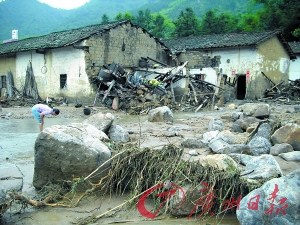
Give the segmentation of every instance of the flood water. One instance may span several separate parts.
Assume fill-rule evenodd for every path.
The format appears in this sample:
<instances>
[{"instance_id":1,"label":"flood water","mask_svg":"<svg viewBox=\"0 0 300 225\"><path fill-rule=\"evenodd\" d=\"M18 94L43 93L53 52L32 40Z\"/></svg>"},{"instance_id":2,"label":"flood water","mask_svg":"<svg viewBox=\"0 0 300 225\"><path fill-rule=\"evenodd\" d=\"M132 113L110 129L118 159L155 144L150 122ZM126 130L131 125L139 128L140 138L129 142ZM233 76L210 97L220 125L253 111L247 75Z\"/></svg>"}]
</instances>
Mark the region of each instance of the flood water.
<instances>
[{"instance_id":1,"label":"flood water","mask_svg":"<svg viewBox=\"0 0 300 225\"><path fill-rule=\"evenodd\" d=\"M34 196L35 192L32 182L34 163L34 144L39 132L38 125L34 119L0 119L0 164L9 163L16 164L22 172L24 177L23 189L22 192L28 196ZM106 200L101 199L97 200L93 199L90 201L87 200L81 205L75 209L55 208L45 207L47 208L37 209L30 207L26 209L21 213L13 210L8 210L0 220L0 224L7 225L51 225L55 224L62 225L72 224L76 218L83 217L95 212L96 204L104 204L102 209L97 209L96 212L112 208L119 204L118 201L124 202L124 199L113 200L110 198L106 198ZM136 211L134 215L130 215L128 220L118 218L114 218L118 224L124 224L128 225L132 224L155 224L176 225L174 224L205 225L209 224L212 225L240 225L235 215L225 217L220 220L213 219L205 220L189 220L186 218L169 218L151 221L152 220L145 221ZM66 125L75 122L81 122L82 119L71 119L55 117L56 118L45 118L45 127L47 127L55 124ZM93 224L112 224L112 218L108 221L99 221ZM137 120L136 116L134 117L126 116L124 120L128 121L133 120Z\"/></svg>"}]
</instances>

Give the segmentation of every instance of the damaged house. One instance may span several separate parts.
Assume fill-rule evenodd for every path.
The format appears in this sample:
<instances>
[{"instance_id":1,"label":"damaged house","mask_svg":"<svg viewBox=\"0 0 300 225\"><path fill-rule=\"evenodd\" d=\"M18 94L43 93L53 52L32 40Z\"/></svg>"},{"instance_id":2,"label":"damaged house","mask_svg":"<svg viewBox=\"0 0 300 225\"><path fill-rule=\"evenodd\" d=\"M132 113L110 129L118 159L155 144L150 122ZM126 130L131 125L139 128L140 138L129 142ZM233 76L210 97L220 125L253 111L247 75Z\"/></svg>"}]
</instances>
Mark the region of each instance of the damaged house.
<instances>
[{"instance_id":1,"label":"damaged house","mask_svg":"<svg viewBox=\"0 0 300 225\"><path fill-rule=\"evenodd\" d=\"M297 58L293 60L290 62L289 75L289 79L293 81L300 79L300 42L289 42L289 44L293 52L296 56Z\"/></svg>"},{"instance_id":2,"label":"damaged house","mask_svg":"<svg viewBox=\"0 0 300 225\"><path fill-rule=\"evenodd\" d=\"M226 89L223 94L229 98L246 99L258 99L264 96L264 92L273 85L282 82L288 83L290 60L295 59L295 56L287 42L286 42L279 31L270 31L270 32L250 33L239 33L219 34L205 35L167 40L163 41L177 56L179 63L189 60L189 65L192 73L205 75L205 72L201 70L198 59L203 59L203 55L211 58L212 67L218 67L218 73L222 76Z\"/></svg>"},{"instance_id":3,"label":"damaged house","mask_svg":"<svg viewBox=\"0 0 300 225\"><path fill-rule=\"evenodd\" d=\"M150 57L161 62L168 64L170 59L168 48L160 41L143 29L134 25L129 21L120 21L102 25L95 25L64 31L51 33L47 35L20 40L14 38L0 45L0 82L2 93L1 98L5 95L11 97L15 91L36 99L40 98L45 99L48 97L57 98L55 97L65 98L71 101L79 99L85 102L91 102L95 95L96 91L92 84L91 80L97 76L102 66L106 64L119 63L124 69L131 69L139 66L141 57Z\"/></svg>"}]
</instances>

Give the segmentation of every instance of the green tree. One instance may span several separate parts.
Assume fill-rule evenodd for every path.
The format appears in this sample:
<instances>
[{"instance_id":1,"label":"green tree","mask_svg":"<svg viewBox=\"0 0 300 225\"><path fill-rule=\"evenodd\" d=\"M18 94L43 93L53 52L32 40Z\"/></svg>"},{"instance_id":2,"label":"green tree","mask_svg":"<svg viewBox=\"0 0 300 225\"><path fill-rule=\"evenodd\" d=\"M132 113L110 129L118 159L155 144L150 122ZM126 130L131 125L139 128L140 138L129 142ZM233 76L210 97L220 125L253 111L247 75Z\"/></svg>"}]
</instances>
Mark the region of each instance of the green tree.
<instances>
[{"instance_id":1,"label":"green tree","mask_svg":"<svg viewBox=\"0 0 300 225\"><path fill-rule=\"evenodd\" d=\"M166 32L166 27L167 29L165 22L165 17L160 14L158 14L154 17L153 24L154 25L152 31L151 29L151 33L155 36L159 38L165 38Z\"/></svg>"},{"instance_id":2,"label":"green tree","mask_svg":"<svg viewBox=\"0 0 300 225\"><path fill-rule=\"evenodd\" d=\"M139 9L138 14L135 19L136 24L149 31L153 28L153 16L151 15L151 11L148 9L144 10L145 11L141 10L140 11Z\"/></svg>"},{"instance_id":3,"label":"green tree","mask_svg":"<svg viewBox=\"0 0 300 225\"><path fill-rule=\"evenodd\" d=\"M115 17L115 20L118 21L123 20L123 14L122 13L118 13Z\"/></svg>"},{"instance_id":4,"label":"green tree","mask_svg":"<svg viewBox=\"0 0 300 225\"><path fill-rule=\"evenodd\" d=\"M295 30L300 27L300 18L299 14L300 10L300 0L254 0L258 3L262 4L263 8L261 14L261 21L265 29L276 29L280 28L284 31L284 35L289 41L297 38L292 34L297 33Z\"/></svg>"},{"instance_id":5,"label":"green tree","mask_svg":"<svg viewBox=\"0 0 300 225\"><path fill-rule=\"evenodd\" d=\"M109 23L109 17L105 14L102 15L101 24L105 24Z\"/></svg>"},{"instance_id":6,"label":"green tree","mask_svg":"<svg viewBox=\"0 0 300 225\"><path fill-rule=\"evenodd\" d=\"M175 22L174 21L175 27L174 36L177 37L184 37L192 35L196 35L199 34L199 23L198 19L195 14L192 8L186 8L185 10L180 12L180 14Z\"/></svg>"},{"instance_id":7,"label":"green tree","mask_svg":"<svg viewBox=\"0 0 300 225\"><path fill-rule=\"evenodd\" d=\"M259 31L263 31L263 25L261 22L260 17L261 17L259 13L252 14L250 13L247 13L239 15L240 19L238 25L238 30L248 32Z\"/></svg>"},{"instance_id":8,"label":"green tree","mask_svg":"<svg viewBox=\"0 0 300 225\"><path fill-rule=\"evenodd\" d=\"M125 12L124 17L123 15L123 19L133 21L134 19L134 17L131 12Z\"/></svg>"},{"instance_id":9,"label":"green tree","mask_svg":"<svg viewBox=\"0 0 300 225\"><path fill-rule=\"evenodd\" d=\"M216 14L215 11L211 10L210 10L206 12L205 15L200 24L200 32L204 34L209 34L216 33L215 29L219 26L218 22L219 22Z\"/></svg>"}]
</instances>

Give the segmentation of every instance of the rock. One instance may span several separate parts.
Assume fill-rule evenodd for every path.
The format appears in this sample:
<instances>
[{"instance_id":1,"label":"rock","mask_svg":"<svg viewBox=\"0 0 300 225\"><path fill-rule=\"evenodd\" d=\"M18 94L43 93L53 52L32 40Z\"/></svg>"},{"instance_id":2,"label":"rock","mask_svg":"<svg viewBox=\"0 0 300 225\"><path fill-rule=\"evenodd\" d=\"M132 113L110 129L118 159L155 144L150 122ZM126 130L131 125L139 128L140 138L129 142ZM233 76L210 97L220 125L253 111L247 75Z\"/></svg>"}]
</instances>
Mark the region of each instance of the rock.
<instances>
[{"instance_id":1,"label":"rock","mask_svg":"<svg viewBox=\"0 0 300 225\"><path fill-rule=\"evenodd\" d=\"M259 122L259 119L258 119L254 117L245 117L247 118L239 119L235 122L235 123L239 125L245 132L249 126L250 127L254 124Z\"/></svg>"},{"instance_id":2,"label":"rock","mask_svg":"<svg viewBox=\"0 0 300 225\"><path fill-rule=\"evenodd\" d=\"M239 119L243 119L244 118L243 113L244 112L233 112L231 117L233 122Z\"/></svg>"},{"instance_id":3,"label":"rock","mask_svg":"<svg viewBox=\"0 0 300 225\"><path fill-rule=\"evenodd\" d=\"M292 146L290 144L286 143L281 143L283 144L275 144L275 145L271 147L270 152L270 154L276 156L280 154L281 153L285 153L294 151Z\"/></svg>"},{"instance_id":4,"label":"rock","mask_svg":"<svg viewBox=\"0 0 300 225\"><path fill-rule=\"evenodd\" d=\"M216 131L212 131L204 133L203 136L202 142L207 143L208 143L213 139L219 134L219 132L217 129Z\"/></svg>"},{"instance_id":5,"label":"rock","mask_svg":"<svg viewBox=\"0 0 300 225\"><path fill-rule=\"evenodd\" d=\"M257 136L255 137L253 137L251 141L247 144L249 145L250 149L252 155L257 156L263 154L269 154L271 146L272 146L270 142L270 141L263 137Z\"/></svg>"},{"instance_id":6,"label":"rock","mask_svg":"<svg viewBox=\"0 0 300 225\"><path fill-rule=\"evenodd\" d=\"M201 148L205 147L205 143L201 142L203 141L195 138L187 138L189 139L185 139L181 144L182 147L189 148Z\"/></svg>"},{"instance_id":7,"label":"rock","mask_svg":"<svg viewBox=\"0 0 300 225\"><path fill-rule=\"evenodd\" d=\"M245 155L247 154L230 153L229 155L228 153L229 156L235 160L235 162L237 162L239 164L245 165L254 157L256 156Z\"/></svg>"},{"instance_id":8,"label":"rock","mask_svg":"<svg viewBox=\"0 0 300 225\"><path fill-rule=\"evenodd\" d=\"M294 106L294 112L297 112L295 113L300 112L300 106L298 105L296 106Z\"/></svg>"},{"instance_id":9,"label":"rock","mask_svg":"<svg viewBox=\"0 0 300 225\"><path fill-rule=\"evenodd\" d=\"M109 138L113 141L118 142L128 142L129 140L129 132L125 129L122 127L118 125L111 125L111 126L108 133Z\"/></svg>"},{"instance_id":10,"label":"rock","mask_svg":"<svg viewBox=\"0 0 300 225\"><path fill-rule=\"evenodd\" d=\"M224 125L222 121L218 119L212 118L214 119L211 119L208 126L208 130L211 131L216 131L214 130L222 131L224 129Z\"/></svg>"},{"instance_id":11,"label":"rock","mask_svg":"<svg viewBox=\"0 0 300 225\"><path fill-rule=\"evenodd\" d=\"M225 153L227 154L232 153L250 154L251 154L250 147L248 145L244 144L232 144L229 147L229 151Z\"/></svg>"},{"instance_id":12,"label":"rock","mask_svg":"<svg viewBox=\"0 0 300 225\"><path fill-rule=\"evenodd\" d=\"M272 128L270 124L268 123L263 123L258 127L257 134L256 132L255 136L258 136L266 138L268 140L269 140L271 136Z\"/></svg>"},{"instance_id":13,"label":"rock","mask_svg":"<svg viewBox=\"0 0 300 225\"><path fill-rule=\"evenodd\" d=\"M299 184L300 176L300 169L294 171L286 176L279 178L275 178L266 182L259 188L252 191L241 200L240 205L236 212L237 217L241 225L293 225L300 224L300 216L299 212L300 204L300 182Z\"/></svg>"},{"instance_id":14,"label":"rock","mask_svg":"<svg viewBox=\"0 0 300 225\"><path fill-rule=\"evenodd\" d=\"M295 151L291 152L285 153L280 153L279 156L285 160L288 161L300 161L300 151Z\"/></svg>"},{"instance_id":15,"label":"rock","mask_svg":"<svg viewBox=\"0 0 300 225\"><path fill-rule=\"evenodd\" d=\"M222 139L220 138L215 137L217 138L212 139L209 143L208 145L212 151L219 154L228 153L230 152L230 145Z\"/></svg>"},{"instance_id":16,"label":"rock","mask_svg":"<svg viewBox=\"0 0 300 225\"><path fill-rule=\"evenodd\" d=\"M233 123L231 127L231 131L234 132L239 133L243 133L244 131L237 123Z\"/></svg>"},{"instance_id":17,"label":"rock","mask_svg":"<svg viewBox=\"0 0 300 225\"><path fill-rule=\"evenodd\" d=\"M245 143L247 140L248 139L246 135L242 134L237 134L232 132L228 130L225 130L221 131L221 132L217 134L217 138L221 138L222 139L229 144L238 144Z\"/></svg>"},{"instance_id":18,"label":"rock","mask_svg":"<svg viewBox=\"0 0 300 225\"><path fill-rule=\"evenodd\" d=\"M160 107L153 109L148 112L148 121L151 122L173 122L174 119L173 114L170 108L166 106L161 106L163 107Z\"/></svg>"},{"instance_id":19,"label":"rock","mask_svg":"<svg viewBox=\"0 0 300 225\"><path fill-rule=\"evenodd\" d=\"M225 154L217 154L213 155L209 155L205 156L199 158L199 163L203 166L208 166L214 168L215 168L221 171L225 171L229 173L235 172L238 170L238 166L236 162L229 156Z\"/></svg>"},{"instance_id":20,"label":"rock","mask_svg":"<svg viewBox=\"0 0 300 225\"><path fill-rule=\"evenodd\" d=\"M35 143L34 161L35 161L34 169L33 186L39 189L50 182L55 183L59 183L66 180L71 180L75 177L82 177L87 176L111 157L111 153L109 149L101 140L108 139L107 135L90 124L78 123L67 125L57 125L45 128L38 136ZM100 172L106 170L105 166L93 179L98 180L106 174Z\"/></svg>"},{"instance_id":21,"label":"rock","mask_svg":"<svg viewBox=\"0 0 300 225\"><path fill-rule=\"evenodd\" d=\"M251 160L246 163L245 172L244 170L242 174L248 174L244 177L251 179L268 179L276 177L282 176L282 172L279 165L273 156L265 154L263 155L251 158Z\"/></svg>"},{"instance_id":22,"label":"rock","mask_svg":"<svg viewBox=\"0 0 300 225\"><path fill-rule=\"evenodd\" d=\"M5 213L9 208L11 199L8 198L7 193L13 191L19 192L22 190L23 186L23 175L16 165L9 163L5 164L0 165L0 217L1 219L1 215Z\"/></svg>"},{"instance_id":23,"label":"rock","mask_svg":"<svg viewBox=\"0 0 300 225\"><path fill-rule=\"evenodd\" d=\"M291 145L295 151L300 151L300 125L289 123L276 130L272 136L271 135L271 140L273 144L276 144L287 143Z\"/></svg>"},{"instance_id":24,"label":"rock","mask_svg":"<svg viewBox=\"0 0 300 225\"><path fill-rule=\"evenodd\" d=\"M253 115L255 117L261 119L268 118L270 115L270 108L269 104L259 104L258 108L255 111Z\"/></svg>"},{"instance_id":25,"label":"rock","mask_svg":"<svg viewBox=\"0 0 300 225\"><path fill-rule=\"evenodd\" d=\"M85 124L90 124L94 126L101 131L102 131L107 134L115 118L114 117L111 113L106 113L106 114L99 112L89 117L82 122Z\"/></svg>"},{"instance_id":26,"label":"rock","mask_svg":"<svg viewBox=\"0 0 300 225\"><path fill-rule=\"evenodd\" d=\"M0 165L0 190L5 191L3 192L12 191L21 191L23 186L23 175L19 169L16 165L9 163L4 164Z\"/></svg>"},{"instance_id":27,"label":"rock","mask_svg":"<svg viewBox=\"0 0 300 225\"><path fill-rule=\"evenodd\" d=\"M268 118L270 115L270 108L269 104L259 103L247 103L238 107L243 111L246 116L253 116L257 118L263 119L264 118Z\"/></svg>"}]
</instances>

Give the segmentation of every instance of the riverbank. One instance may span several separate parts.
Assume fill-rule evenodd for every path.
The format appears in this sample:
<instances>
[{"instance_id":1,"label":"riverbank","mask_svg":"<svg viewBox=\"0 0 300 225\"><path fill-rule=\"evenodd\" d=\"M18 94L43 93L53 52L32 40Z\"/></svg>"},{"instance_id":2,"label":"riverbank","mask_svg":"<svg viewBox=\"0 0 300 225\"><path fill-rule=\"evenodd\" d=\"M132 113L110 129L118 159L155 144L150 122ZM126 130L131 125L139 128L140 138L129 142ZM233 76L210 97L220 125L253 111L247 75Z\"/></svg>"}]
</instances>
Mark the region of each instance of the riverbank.
<instances>
[{"instance_id":1,"label":"riverbank","mask_svg":"<svg viewBox=\"0 0 300 225\"><path fill-rule=\"evenodd\" d=\"M229 129L232 123L231 114L236 109L228 106L218 110L193 113L178 112L174 113L175 120L173 124L163 123L148 123L146 115L138 116L127 115L121 112L112 111L106 108L96 107L92 109L92 114L99 112L110 112L116 116L114 123L120 125L130 131L131 140L140 140L142 147L158 148L166 144L172 143L178 145L184 140L190 138L201 138L203 133L207 131L209 121L213 118L220 118L224 123L225 129ZM1 113L3 116L0 129L1 141L1 163L8 162L16 164L20 169L24 175L24 183L23 190L26 195L34 197L35 191L31 184L33 173L34 160L33 156L35 140L38 134L38 126L31 116L30 107L14 107L12 108L3 108ZM128 195L101 198L95 195L91 195L83 200L77 208L67 208L49 207L37 209L31 207L27 208L19 214L17 207L7 212L1 220L2 224L30 225L35 224L41 224L45 225L56 224L69 224L80 219L94 214L99 215L114 207L123 203L128 199ZM123 209L107 219L99 221L93 224L112 224L114 220L124 224L176 224L180 223L185 224L201 224L200 220L192 221L188 221L187 218L161 218L164 220L146 221L134 207L131 211ZM61 113L59 117L50 117L45 119L45 127L57 124L63 125L75 122L80 122L88 117L83 112L83 108L76 108L73 106L60 106ZM300 116L298 112L292 112L292 106L278 105L272 106L272 115L275 115L287 122L292 122L300 124ZM279 157L275 157L281 168L284 174L286 174L300 167L298 162L288 162ZM239 224L234 216L226 216L220 224L230 224L235 225ZM202 149L197 152L202 155L213 154L206 149ZM203 224L217 224L219 220L212 220L203 222ZM235 135L243 140L248 134ZM189 148L184 151L188 152Z\"/></svg>"}]
</instances>

